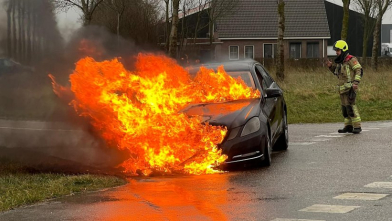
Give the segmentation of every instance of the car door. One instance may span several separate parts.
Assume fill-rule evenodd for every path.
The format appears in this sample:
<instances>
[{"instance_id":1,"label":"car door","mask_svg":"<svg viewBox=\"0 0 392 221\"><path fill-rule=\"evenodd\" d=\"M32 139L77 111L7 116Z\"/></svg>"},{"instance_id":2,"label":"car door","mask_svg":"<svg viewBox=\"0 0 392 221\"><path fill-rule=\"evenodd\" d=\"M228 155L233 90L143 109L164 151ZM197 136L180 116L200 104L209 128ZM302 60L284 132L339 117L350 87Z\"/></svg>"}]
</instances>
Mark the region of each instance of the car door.
<instances>
[{"instance_id":1,"label":"car door","mask_svg":"<svg viewBox=\"0 0 392 221\"><path fill-rule=\"evenodd\" d=\"M268 111L268 115L270 120L271 132L272 142L275 142L275 140L280 129L279 127L281 124L283 118L282 117L283 110L282 101L283 97L276 97L270 98L266 97L266 110ZM269 75L264 68L260 65L256 65L257 70L259 71L262 77L264 86L263 90L265 90L268 88L278 88L280 89L278 85L276 83Z\"/></svg>"}]
</instances>

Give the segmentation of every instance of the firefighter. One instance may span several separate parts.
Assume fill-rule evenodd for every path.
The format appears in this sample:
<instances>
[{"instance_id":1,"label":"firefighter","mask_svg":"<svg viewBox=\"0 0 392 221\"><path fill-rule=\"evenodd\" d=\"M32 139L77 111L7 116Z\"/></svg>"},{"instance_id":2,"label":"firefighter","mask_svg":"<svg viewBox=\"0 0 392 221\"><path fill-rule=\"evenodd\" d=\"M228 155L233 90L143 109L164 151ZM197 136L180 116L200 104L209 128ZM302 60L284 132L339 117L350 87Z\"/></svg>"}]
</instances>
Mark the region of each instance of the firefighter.
<instances>
[{"instance_id":1,"label":"firefighter","mask_svg":"<svg viewBox=\"0 0 392 221\"><path fill-rule=\"evenodd\" d=\"M326 64L331 72L338 77L338 90L340 94L341 104L342 113L344 117L344 128L337 131L340 133L351 133L358 134L362 131L361 126L361 119L359 113L358 108L355 103L356 97L356 93L358 89L359 84L363 75L363 70L361 66L356 57L349 54L348 50L348 46L346 42L342 40L339 40L334 43L333 48L336 52L337 56L333 63L329 60L326 61Z\"/></svg>"}]
</instances>

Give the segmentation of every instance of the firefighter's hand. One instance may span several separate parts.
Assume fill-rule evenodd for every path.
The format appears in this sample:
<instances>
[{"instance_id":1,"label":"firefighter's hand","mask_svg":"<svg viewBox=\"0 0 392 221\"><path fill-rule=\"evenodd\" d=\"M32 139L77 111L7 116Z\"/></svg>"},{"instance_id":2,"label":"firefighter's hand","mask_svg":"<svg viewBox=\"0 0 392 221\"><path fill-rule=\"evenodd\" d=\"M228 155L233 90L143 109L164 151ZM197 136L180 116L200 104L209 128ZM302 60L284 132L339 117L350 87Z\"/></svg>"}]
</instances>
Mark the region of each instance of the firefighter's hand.
<instances>
[{"instance_id":1,"label":"firefighter's hand","mask_svg":"<svg viewBox=\"0 0 392 221\"><path fill-rule=\"evenodd\" d=\"M332 66L332 62L328 59L327 60L326 58L325 63L328 67L331 67Z\"/></svg>"},{"instance_id":2,"label":"firefighter's hand","mask_svg":"<svg viewBox=\"0 0 392 221\"><path fill-rule=\"evenodd\" d=\"M355 92L358 88L358 85L357 84L353 84L353 88Z\"/></svg>"}]
</instances>

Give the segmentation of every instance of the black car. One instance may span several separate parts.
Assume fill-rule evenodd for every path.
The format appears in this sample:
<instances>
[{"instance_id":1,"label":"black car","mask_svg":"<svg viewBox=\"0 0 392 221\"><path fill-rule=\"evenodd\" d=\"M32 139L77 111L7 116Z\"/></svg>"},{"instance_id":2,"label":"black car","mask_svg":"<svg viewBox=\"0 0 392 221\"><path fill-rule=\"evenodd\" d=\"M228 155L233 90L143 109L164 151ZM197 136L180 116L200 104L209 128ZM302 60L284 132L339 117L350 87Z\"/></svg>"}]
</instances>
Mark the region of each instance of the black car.
<instances>
[{"instance_id":1,"label":"black car","mask_svg":"<svg viewBox=\"0 0 392 221\"><path fill-rule=\"evenodd\" d=\"M258 90L262 93L260 98L231 101L230 102L193 104L186 107L183 111L190 116L202 116L203 120L211 125L227 127L228 131L226 136L220 146L222 153L227 155L226 165L253 160L259 161L261 165L270 166L271 162L271 150L286 150L288 147L288 136L287 109L282 90L261 64L253 60L245 60L243 61L234 61L222 63L208 64L199 65L211 69L217 70L219 66L223 65L226 72L234 78L241 77L248 86ZM200 66L190 69L191 74L196 73Z\"/></svg>"},{"instance_id":2,"label":"black car","mask_svg":"<svg viewBox=\"0 0 392 221\"><path fill-rule=\"evenodd\" d=\"M5 58L0 58L0 75L3 74L8 74L21 73L30 72L34 72L34 68L23 65L11 59Z\"/></svg>"}]
</instances>

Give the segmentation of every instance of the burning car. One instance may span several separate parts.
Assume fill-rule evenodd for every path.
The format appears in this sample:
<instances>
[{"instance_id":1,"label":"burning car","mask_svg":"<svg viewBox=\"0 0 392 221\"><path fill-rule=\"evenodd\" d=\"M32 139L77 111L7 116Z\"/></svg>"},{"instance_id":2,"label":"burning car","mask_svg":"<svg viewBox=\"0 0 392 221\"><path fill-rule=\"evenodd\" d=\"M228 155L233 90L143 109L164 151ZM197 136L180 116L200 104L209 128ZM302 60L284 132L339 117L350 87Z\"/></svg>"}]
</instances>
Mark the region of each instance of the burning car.
<instances>
[{"instance_id":1,"label":"burning car","mask_svg":"<svg viewBox=\"0 0 392 221\"><path fill-rule=\"evenodd\" d=\"M254 61L241 61L199 66L189 70L179 65L176 60L160 55L138 53L133 70L126 70L123 64L116 58L111 60L97 61L90 57L81 58L70 76L71 88L63 87L55 82L54 76L50 75L54 91L61 98L72 97L72 102L68 101L79 115L89 118L90 123L98 135L107 143L108 147L126 151L127 159L120 165L126 173L148 175L154 173L162 173L209 174L222 172L220 165L252 160L262 161L264 165L271 165L271 149L286 149L288 140L286 109L282 91L260 64Z\"/></svg>"},{"instance_id":2,"label":"burning car","mask_svg":"<svg viewBox=\"0 0 392 221\"><path fill-rule=\"evenodd\" d=\"M246 85L261 92L261 96L257 98L237 100L225 102L205 103L192 104L186 107L183 112L190 116L200 117L204 123L216 126L224 126L229 130L223 141L218 147L222 149L222 153L228 156L224 164L228 165L253 160L259 161L262 166L270 166L271 162L271 150L286 150L288 147L288 135L287 108L282 90L261 64L252 60L246 60L244 61L235 61L223 63L209 64L199 65L209 69L217 70L222 64L226 73L235 78L240 78L244 81ZM197 72L200 66L190 68L191 74Z\"/></svg>"}]
</instances>

